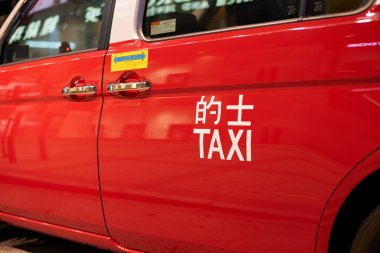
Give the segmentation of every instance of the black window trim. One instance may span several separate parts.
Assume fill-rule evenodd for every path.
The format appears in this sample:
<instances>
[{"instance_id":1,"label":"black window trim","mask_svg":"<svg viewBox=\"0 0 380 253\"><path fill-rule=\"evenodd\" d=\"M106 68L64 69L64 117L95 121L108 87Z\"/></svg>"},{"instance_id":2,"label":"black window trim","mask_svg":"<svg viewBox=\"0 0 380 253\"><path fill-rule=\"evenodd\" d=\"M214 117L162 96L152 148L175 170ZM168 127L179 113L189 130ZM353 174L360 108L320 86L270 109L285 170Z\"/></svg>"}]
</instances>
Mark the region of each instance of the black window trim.
<instances>
[{"instance_id":1,"label":"black window trim","mask_svg":"<svg viewBox=\"0 0 380 253\"><path fill-rule=\"evenodd\" d=\"M108 50L110 35L112 24L113 16L116 0L105 0L105 6L102 15L102 22L101 26L99 39L97 47L87 49L79 51L72 52L64 54L60 54L43 57L34 58L20 61L7 63L3 63L3 56L2 52L4 43L8 39L14 28L18 26L19 23L28 12L39 0L26 0L18 12L15 17L9 25L3 35L0 39L0 68L4 66L9 66L17 64L25 63L47 59L55 58L60 57L64 57L79 54L89 52L94 52L99 51Z\"/></svg>"},{"instance_id":2,"label":"black window trim","mask_svg":"<svg viewBox=\"0 0 380 253\"><path fill-rule=\"evenodd\" d=\"M108 50L109 46L111 30L112 26L114 12L116 1L117 0L105 0L106 5L105 5L102 16L102 23L100 32L100 36L97 50L98 49L99 51L104 50Z\"/></svg>"},{"instance_id":3,"label":"black window trim","mask_svg":"<svg viewBox=\"0 0 380 253\"><path fill-rule=\"evenodd\" d=\"M307 3L310 0L300 0L300 5L299 16L296 18L280 20L276 21L245 25L239 26L235 26L218 29L207 31L190 33L172 36L163 37L157 38L150 38L145 35L143 31L143 25L145 16L146 6L148 0L140 1L138 8L138 13L139 13L135 28L139 36L143 41L148 42L155 42L176 39L184 38L203 35L240 30L261 27L276 25L294 23L305 21L338 17L349 16L358 14L363 12L373 5L377 0L368 0L367 4L353 11L339 13L319 15L308 17L306 17L306 13Z\"/></svg>"}]
</instances>

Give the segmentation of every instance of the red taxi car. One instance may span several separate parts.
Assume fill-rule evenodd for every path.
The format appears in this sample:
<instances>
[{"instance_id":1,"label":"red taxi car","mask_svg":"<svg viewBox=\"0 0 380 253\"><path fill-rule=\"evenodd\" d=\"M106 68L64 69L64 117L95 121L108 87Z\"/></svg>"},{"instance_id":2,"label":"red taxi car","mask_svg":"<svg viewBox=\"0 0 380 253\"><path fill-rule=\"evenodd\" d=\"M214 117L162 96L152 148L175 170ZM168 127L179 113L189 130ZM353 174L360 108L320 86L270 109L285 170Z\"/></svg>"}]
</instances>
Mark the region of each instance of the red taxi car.
<instances>
[{"instance_id":1,"label":"red taxi car","mask_svg":"<svg viewBox=\"0 0 380 253\"><path fill-rule=\"evenodd\" d=\"M339 253L379 253L380 246L380 1L365 0L38 0L21 0L0 31L0 145L0 221L118 252L153 252Z\"/></svg>"}]
</instances>

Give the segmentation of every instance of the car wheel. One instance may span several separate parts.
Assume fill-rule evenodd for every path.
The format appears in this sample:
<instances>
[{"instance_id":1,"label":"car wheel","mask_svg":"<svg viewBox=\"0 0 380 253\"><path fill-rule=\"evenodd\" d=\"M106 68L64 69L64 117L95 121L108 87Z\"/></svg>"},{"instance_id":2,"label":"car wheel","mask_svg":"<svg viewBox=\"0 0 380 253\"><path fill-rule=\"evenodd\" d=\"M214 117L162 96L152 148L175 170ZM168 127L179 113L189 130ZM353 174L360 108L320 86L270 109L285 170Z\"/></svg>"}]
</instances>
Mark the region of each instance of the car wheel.
<instances>
[{"instance_id":1,"label":"car wheel","mask_svg":"<svg viewBox=\"0 0 380 253\"><path fill-rule=\"evenodd\" d=\"M380 253L380 204L372 211L362 224L359 229L354 239L350 253Z\"/></svg>"}]
</instances>

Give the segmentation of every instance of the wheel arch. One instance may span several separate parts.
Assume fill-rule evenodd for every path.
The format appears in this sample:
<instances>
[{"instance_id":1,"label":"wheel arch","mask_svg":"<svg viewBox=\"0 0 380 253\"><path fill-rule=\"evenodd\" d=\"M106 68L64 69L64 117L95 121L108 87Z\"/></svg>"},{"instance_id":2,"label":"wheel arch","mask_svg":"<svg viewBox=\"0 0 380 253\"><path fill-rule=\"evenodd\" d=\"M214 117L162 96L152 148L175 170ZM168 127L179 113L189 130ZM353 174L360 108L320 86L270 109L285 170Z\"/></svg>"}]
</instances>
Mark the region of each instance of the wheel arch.
<instances>
[{"instance_id":1,"label":"wheel arch","mask_svg":"<svg viewBox=\"0 0 380 253\"><path fill-rule=\"evenodd\" d=\"M363 196L366 196L375 187L380 187L380 148L377 149L371 153L348 173L336 188L329 199L321 216L317 234L315 252L318 253L325 253L348 252L343 250L350 246L354 236L359 226L369 213L379 202L379 197L374 194L369 197L370 201L367 203L368 198L364 199ZM350 224L346 221L350 218ZM341 240L343 238L346 240Z\"/></svg>"}]
</instances>

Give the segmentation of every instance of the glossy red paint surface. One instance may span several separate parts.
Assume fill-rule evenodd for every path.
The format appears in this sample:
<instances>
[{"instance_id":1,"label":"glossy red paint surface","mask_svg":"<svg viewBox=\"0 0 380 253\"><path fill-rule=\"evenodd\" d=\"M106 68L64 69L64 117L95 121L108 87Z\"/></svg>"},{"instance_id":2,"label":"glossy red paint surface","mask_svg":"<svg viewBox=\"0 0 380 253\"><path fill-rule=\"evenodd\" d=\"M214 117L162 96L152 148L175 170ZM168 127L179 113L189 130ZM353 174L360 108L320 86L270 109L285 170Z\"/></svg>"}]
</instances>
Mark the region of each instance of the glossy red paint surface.
<instances>
[{"instance_id":1,"label":"glossy red paint surface","mask_svg":"<svg viewBox=\"0 0 380 253\"><path fill-rule=\"evenodd\" d=\"M379 6L360 14L342 17L275 25L153 42L137 40L111 44L109 51L86 52L10 65L0 66L0 220L21 226L119 252L136 252L126 248L149 252L281 252L286 253L327 252L329 236L337 211L351 190L363 179L380 166L378 151L380 139L380 110L380 59ZM149 68L134 70L134 80L152 81L152 90L139 96L115 97L108 94L107 84L122 80L123 71L111 72L111 55L142 49L149 50ZM104 96L104 104L99 92L94 98L87 100L75 96L70 100L61 97L61 88L74 85L80 79L80 85L96 85ZM213 99L221 105L221 118L207 111L207 122L202 123L197 107L201 101L209 101ZM248 108L241 115L230 107L238 104L240 100ZM240 117L248 126L235 126L229 123ZM105 217L102 213L101 192ZM216 150L219 138L221 149ZM103 77L103 61L106 54Z\"/></svg>"},{"instance_id":2,"label":"glossy red paint surface","mask_svg":"<svg viewBox=\"0 0 380 253\"><path fill-rule=\"evenodd\" d=\"M105 98L100 128L99 147L100 176L106 221L112 238L128 247L149 252L271 252L296 253L314 252L319 222L329 198L343 178L364 158L378 147L380 139L379 127L380 93L379 83L380 53L379 41L379 7L370 10L370 16L366 12L356 15L233 31L157 42L129 41L112 45L106 57L103 91ZM140 78L152 81L152 92L133 99L119 99L107 94L106 85L120 78L121 72L110 72L111 54L149 49L149 68L135 70ZM228 129L236 135L240 129L244 130L239 146L243 157L247 159L246 145L248 129L252 131L252 162L240 161L236 152L230 161L222 160L215 151L211 159L200 159L199 135L194 134L194 129L219 129L223 153L226 158L232 144ZM203 95L208 102L212 96L222 103L222 116L219 123L215 126L215 116L210 115L206 124L196 124L196 107ZM253 122L250 127L228 126L228 122L237 118L237 111L227 110L226 106L238 104L239 95L244 95L244 105L254 105L254 110L243 111L243 120ZM211 133L204 138L206 158L211 141Z\"/></svg>"},{"instance_id":3,"label":"glossy red paint surface","mask_svg":"<svg viewBox=\"0 0 380 253\"><path fill-rule=\"evenodd\" d=\"M0 66L0 135L1 139L0 154L0 212L67 227L80 229L103 235L107 234L102 213L98 179L97 152L97 143L96 138L102 100L100 94L91 101L82 102L70 101L62 97L61 92L62 88L69 85L71 80L77 76L81 76L89 83L101 88L102 68L105 51L76 54L4 66Z\"/></svg>"}]
</instances>

